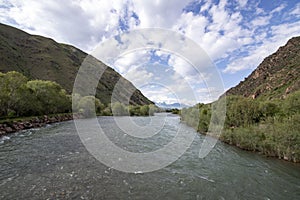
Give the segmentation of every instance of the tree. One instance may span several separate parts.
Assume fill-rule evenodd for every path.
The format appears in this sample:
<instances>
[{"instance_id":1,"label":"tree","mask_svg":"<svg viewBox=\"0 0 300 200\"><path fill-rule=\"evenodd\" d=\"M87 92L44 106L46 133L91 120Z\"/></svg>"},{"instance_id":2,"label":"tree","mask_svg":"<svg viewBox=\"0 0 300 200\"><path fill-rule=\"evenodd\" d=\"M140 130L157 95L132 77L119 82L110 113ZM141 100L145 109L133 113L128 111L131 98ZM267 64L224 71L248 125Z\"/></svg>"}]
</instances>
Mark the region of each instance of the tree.
<instances>
[{"instance_id":1,"label":"tree","mask_svg":"<svg viewBox=\"0 0 300 200\"><path fill-rule=\"evenodd\" d=\"M287 96L287 97L284 102L283 109L284 109L284 113L286 113L288 115L299 113L300 113L300 91L298 91L296 92L291 94Z\"/></svg>"},{"instance_id":2,"label":"tree","mask_svg":"<svg viewBox=\"0 0 300 200\"><path fill-rule=\"evenodd\" d=\"M200 115L199 113L199 120L198 129L197 129L198 131L203 133L207 132L209 127L211 116L211 112L210 108L209 108L204 107L199 110Z\"/></svg>"},{"instance_id":3,"label":"tree","mask_svg":"<svg viewBox=\"0 0 300 200\"><path fill-rule=\"evenodd\" d=\"M194 127L197 131L198 130L199 122L199 105L195 105L195 106L188 108L183 108L181 111L181 116L182 120L190 126Z\"/></svg>"},{"instance_id":4,"label":"tree","mask_svg":"<svg viewBox=\"0 0 300 200\"><path fill-rule=\"evenodd\" d=\"M153 104L150 104L149 107L149 116L153 116L155 112L158 112L159 111L158 107Z\"/></svg>"},{"instance_id":5,"label":"tree","mask_svg":"<svg viewBox=\"0 0 300 200\"><path fill-rule=\"evenodd\" d=\"M32 81L28 81L26 85L30 90L34 98L35 106L35 110L36 114L49 114L58 113L69 112L71 108L71 104L70 99L67 95L65 90L58 84L56 82L39 80L34 80Z\"/></svg>"},{"instance_id":6,"label":"tree","mask_svg":"<svg viewBox=\"0 0 300 200\"><path fill-rule=\"evenodd\" d=\"M129 115L132 116L137 116L141 115L140 110L140 106L138 105L129 105L127 108L129 112Z\"/></svg>"},{"instance_id":7,"label":"tree","mask_svg":"<svg viewBox=\"0 0 300 200\"><path fill-rule=\"evenodd\" d=\"M274 117L279 111L280 110L278 105L276 103L269 101L265 101L260 103L259 110L261 111L262 115L264 118L265 119L269 117Z\"/></svg>"},{"instance_id":8,"label":"tree","mask_svg":"<svg viewBox=\"0 0 300 200\"><path fill-rule=\"evenodd\" d=\"M145 116L149 115L149 106L148 105L144 105L140 107L140 115Z\"/></svg>"},{"instance_id":9,"label":"tree","mask_svg":"<svg viewBox=\"0 0 300 200\"><path fill-rule=\"evenodd\" d=\"M1 114L5 116L6 116L11 112L16 113L18 108L18 104L21 103L22 91L27 81L27 78L20 73L18 72L13 71L5 74L1 73L0 76L0 87L1 89L0 94L0 98Z\"/></svg>"},{"instance_id":10,"label":"tree","mask_svg":"<svg viewBox=\"0 0 300 200\"><path fill-rule=\"evenodd\" d=\"M100 101L99 99L93 96L86 96L81 98L78 104L78 108L77 108L79 112L81 112L84 116L85 117L95 117L96 115L96 113L100 113L104 108L104 106Z\"/></svg>"},{"instance_id":11,"label":"tree","mask_svg":"<svg viewBox=\"0 0 300 200\"><path fill-rule=\"evenodd\" d=\"M112 104L112 112L114 116L121 116L128 115L128 111L127 113L125 106L119 102L116 102Z\"/></svg>"},{"instance_id":12,"label":"tree","mask_svg":"<svg viewBox=\"0 0 300 200\"><path fill-rule=\"evenodd\" d=\"M73 93L72 96L72 108L73 112L79 112L79 103L81 99L82 98L80 94L76 93Z\"/></svg>"},{"instance_id":13,"label":"tree","mask_svg":"<svg viewBox=\"0 0 300 200\"><path fill-rule=\"evenodd\" d=\"M232 126L236 127L243 126L248 126L259 122L261 117L261 113L259 107L259 102L252 99L247 98L239 96L234 96L236 97L232 97L228 98L227 102L226 119L226 124L228 127L232 127Z\"/></svg>"}]
</instances>

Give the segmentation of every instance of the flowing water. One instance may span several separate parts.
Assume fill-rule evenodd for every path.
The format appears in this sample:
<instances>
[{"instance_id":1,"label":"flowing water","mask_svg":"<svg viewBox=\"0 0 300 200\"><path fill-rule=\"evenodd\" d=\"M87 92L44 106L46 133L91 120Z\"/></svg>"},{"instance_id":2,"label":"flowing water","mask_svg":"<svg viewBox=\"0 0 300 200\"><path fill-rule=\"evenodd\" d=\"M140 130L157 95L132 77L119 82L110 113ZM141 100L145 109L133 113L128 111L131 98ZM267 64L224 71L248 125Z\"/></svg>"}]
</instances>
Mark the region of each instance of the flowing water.
<instances>
[{"instance_id":1,"label":"flowing water","mask_svg":"<svg viewBox=\"0 0 300 200\"><path fill-rule=\"evenodd\" d=\"M170 165L157 171L145 173L126 173L107 167L92 156L86 149L78 135L73 121L50 125L40 129L33 129L24 131L0 138L0 199L227 199L231 200L236 199L300 199L300 165L287 162L240 150L219 142L205 158L200 159L198 155L204 136L197 134L190 148L176 161ZM107 135L114 143L122 148L135 152L152 151L159 149L172 140L179 126L186 132L193 132L193 129L180 123L179 117L171 115L166 118L163 129L156 135L150 138L137 140L121 131L116 125L113 117L98 117L99 122ZM149 117L133 117L132 120L141 125L149 123ZM157 114L156 119L163 118Z\"/></svg>"}]
</instances>

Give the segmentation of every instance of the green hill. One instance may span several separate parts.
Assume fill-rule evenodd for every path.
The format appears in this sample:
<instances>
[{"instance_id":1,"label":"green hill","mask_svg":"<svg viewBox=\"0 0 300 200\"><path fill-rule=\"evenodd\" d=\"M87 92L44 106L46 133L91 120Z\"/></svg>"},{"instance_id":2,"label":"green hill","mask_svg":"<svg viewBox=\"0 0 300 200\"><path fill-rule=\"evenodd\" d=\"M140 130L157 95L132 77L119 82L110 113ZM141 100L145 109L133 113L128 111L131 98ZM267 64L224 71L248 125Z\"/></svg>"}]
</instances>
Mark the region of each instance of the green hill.
<instances>
[{"instance_id":1,"label":"green hill","mask_svg":"<svg viewBox=\"0 0 300 200\"><path fill-rule=\"evenodd\" d=\"M51 39L40 36L29 34L13 27L2 24L0 24L0 72L17 71L22 73L30 79L37 79L54 81L60 84L69 93L73 92L72 91L73 86L79 67L88 54L75 47L69 45L58 43ZM126 96L130 91L134 91L129 104L138 105L152 104L152 102L148 99L128 81L111 68L99 61L95 61L98 63L94 63L99 67L107 67L99 82L96 92L96 97L100 99L103 103L110 103L112 92L116 83L121 79L123 88L120 92L120 96Z\"/></svg>"}]
</instances>

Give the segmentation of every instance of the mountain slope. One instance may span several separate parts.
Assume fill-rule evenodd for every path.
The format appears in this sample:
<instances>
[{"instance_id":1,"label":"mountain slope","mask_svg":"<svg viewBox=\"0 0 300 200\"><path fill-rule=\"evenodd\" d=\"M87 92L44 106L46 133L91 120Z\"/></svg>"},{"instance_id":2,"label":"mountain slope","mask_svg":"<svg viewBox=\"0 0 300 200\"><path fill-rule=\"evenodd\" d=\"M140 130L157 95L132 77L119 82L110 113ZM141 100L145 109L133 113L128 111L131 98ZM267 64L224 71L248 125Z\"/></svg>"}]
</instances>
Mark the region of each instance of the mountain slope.
<instances>
[{"instance_id":1,"label":"mountain slope","mask_svg":"<svg viewBox=\"0 0 300 200\"><path fill-rule=\"evenodd\" d=\"M0 72L17 71L22 73L30 79L52 80L58 83L71 94L73 86L79 67L88 54L72 46L58 43L51 39L35 35L31 35L18 29L0 23ZM130 91L134 91L129 103L142 105L147 104L152 104L152 102L148 99L128 81L111 68L106 66L101 61L96 61L93 63L99 67L107 68L101 77L96 92L96 97L100 99L103 103L110 103L111 97L115 85L120 79L123 87L120 96L125 96Z\"/></svg>"},{"instance_id":2,"label":"mountain slope","mask_svg":"<svg viewBox=\"0 0 300 200\"><path fill-rule=\"evenodd\" d=\"M300 37L294 37L288 41L286 45L281 47L273 54L264 59L262 63L243 81L242 81L236 86L230 89L226 93L226 95L242 95L246 97L259 98L269 99L276 98L284 98L287 94L291 93L300 89Z\"/></svg>"}]
</instances>

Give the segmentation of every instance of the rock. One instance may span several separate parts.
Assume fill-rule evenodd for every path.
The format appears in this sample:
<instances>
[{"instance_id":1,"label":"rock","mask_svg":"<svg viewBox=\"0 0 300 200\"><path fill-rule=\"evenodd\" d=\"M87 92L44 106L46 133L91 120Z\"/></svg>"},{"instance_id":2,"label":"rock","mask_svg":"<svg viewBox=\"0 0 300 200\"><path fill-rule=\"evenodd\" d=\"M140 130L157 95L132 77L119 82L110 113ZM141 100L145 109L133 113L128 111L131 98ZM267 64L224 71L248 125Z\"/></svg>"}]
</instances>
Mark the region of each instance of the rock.
<instances>
[{"instance_id":1,"label":"rock","mask_svg":"<svg viewBox=\"0 0 300 200\"><path fill-rule=\"evenodd\" d=\"M6 127L5 130L6 133L11 133L15 131L10 127Z\"/></svg>"},{"instance_id":2,"label":"rock","mask_svg":"<svg viewBox=\"0 0 300 200\"><path fill-rule=\"evenodd\" d=\"M24 126L26 127L24 128L33 128L33 127L32 123L28 122L25 122Z\"/></svg>"},{"instance_id":3,"label":"rock","mask_svg":"<svg viewBox=\"0 0 300 200\"><path fill-rule=\"evenodd\" d=\"M19 123L18 125L20 130L26 129L25 128L23 123Z\"/></svg>"},{"instance_id":4,"label":"rock","mask_svg":"<svg viewBox=\"0 0 300 200\"><path fill-rule=\"evenodd\" d=\"M18 130L20 130L19 124L18 123L14 123L16 124L13 124L13 129Z\"/></svg>"},{"instance_id":5,"label":"rock","mask_svg":"<svg viewBox=\"0 0 300 200\"><path fill-rule=\"evenodd\" d=\"M20 130L33 128L37 127L41 127L47 124L65 121L67 120L71 120L73 119L73 115L72 114L68 114L66 115L65 115L49 117L47 115L43 115L45 116L39 118L37 117L31 119L27 121L23 121L19 120L18 122L9 122L9 121L2 124L0 124L0 135L3 135L15 132Z\"/></svg>"}]
</instances>

